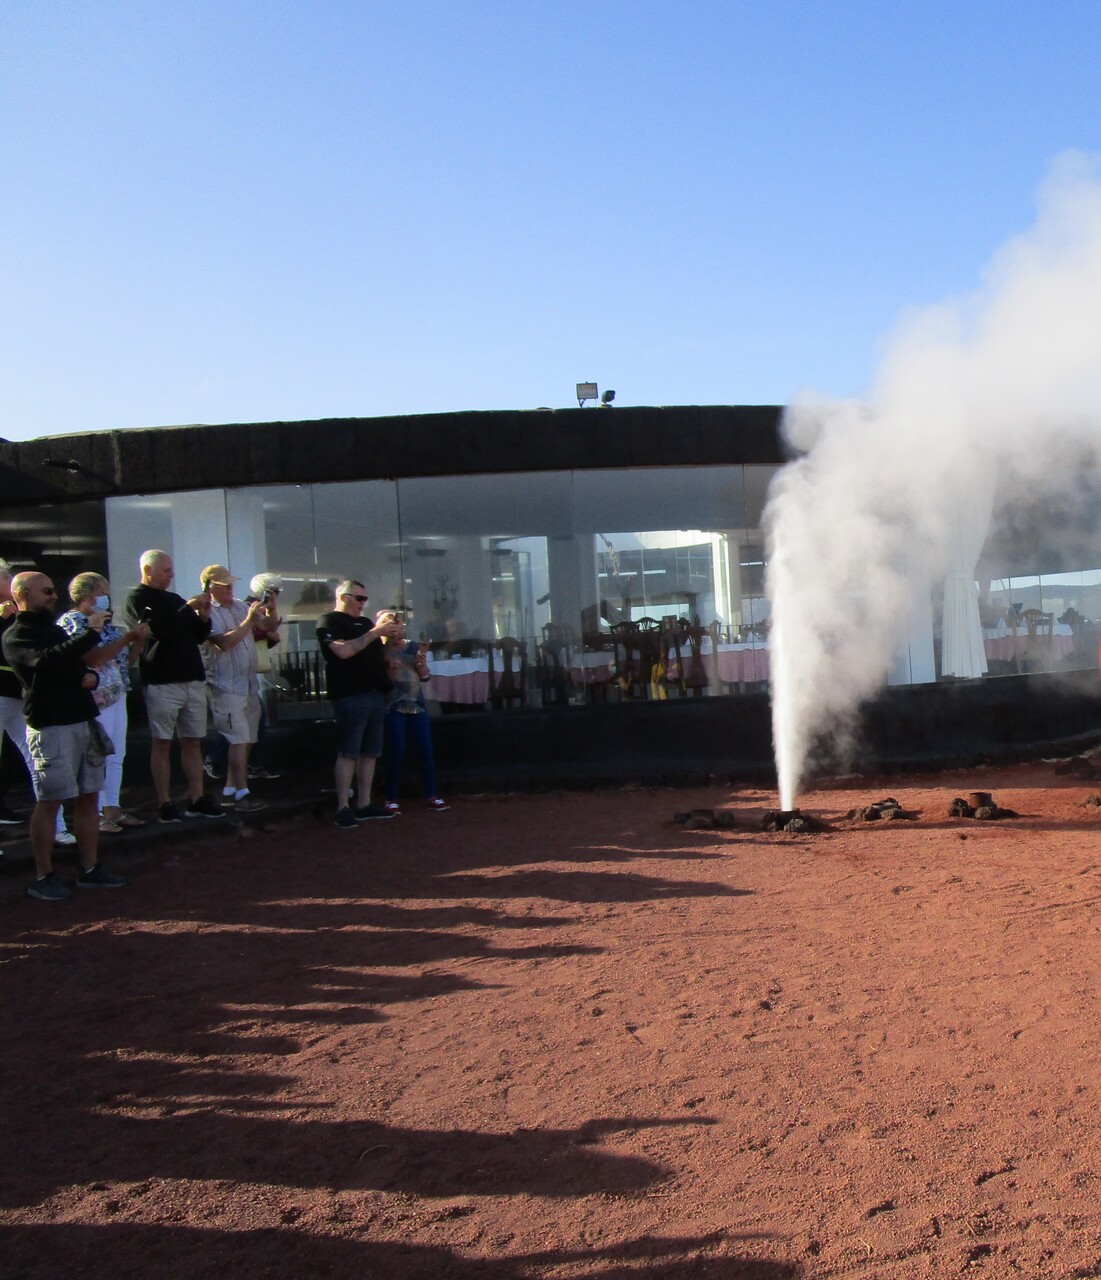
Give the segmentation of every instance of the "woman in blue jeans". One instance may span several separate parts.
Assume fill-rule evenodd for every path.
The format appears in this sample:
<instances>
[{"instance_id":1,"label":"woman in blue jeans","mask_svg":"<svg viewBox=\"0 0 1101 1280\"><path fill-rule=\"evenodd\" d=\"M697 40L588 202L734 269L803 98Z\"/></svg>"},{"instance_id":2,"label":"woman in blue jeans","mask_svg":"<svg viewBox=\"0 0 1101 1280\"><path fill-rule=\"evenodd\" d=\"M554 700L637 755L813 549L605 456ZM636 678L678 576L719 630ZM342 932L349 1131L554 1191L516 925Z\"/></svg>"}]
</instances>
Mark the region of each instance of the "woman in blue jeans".
<instances>
[{"instance_id":1,"label":"woman in blue jeans","mask_svg":"<svg viewBox=\"0 0 1101 1280\"><path fill-rule=\"evenodd\" d=\"M425 703L422 685L431 678L427 663L427 646L406 638L404 617L391 611L381 611L376 621L393 620L398 629L384 640L388 674L394 686L387 698L385 763L386 811L392 814L400 813L398 793L407 737L412 739L417 752L422 783L429 808L440 811L449 809L447 803L437 795L430 720Z\"/></svg>"}]
</instances>

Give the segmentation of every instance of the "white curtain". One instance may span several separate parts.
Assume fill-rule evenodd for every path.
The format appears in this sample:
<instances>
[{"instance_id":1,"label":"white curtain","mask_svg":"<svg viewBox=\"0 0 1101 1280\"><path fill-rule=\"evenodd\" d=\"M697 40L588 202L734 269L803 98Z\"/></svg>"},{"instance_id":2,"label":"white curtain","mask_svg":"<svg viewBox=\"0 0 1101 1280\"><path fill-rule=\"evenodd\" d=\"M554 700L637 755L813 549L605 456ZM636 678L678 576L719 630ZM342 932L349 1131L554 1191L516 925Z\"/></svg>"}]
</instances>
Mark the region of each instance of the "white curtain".
<instances>
[{"instance_id":1,"label":"white curtain","mask_svg":"<svg viewBox=\"0 0 1101 1280\"><path fill-rule=\"evenodd\" d=\"M941 672L943 676L978 677L986 673L987 667L978 603L978 591L975 579L975 568L988 532L993 504L993 480L985 483L979 478L966 504L958 506L953 516L950 568L944 583Z\"/></svg>"}]
</instances>

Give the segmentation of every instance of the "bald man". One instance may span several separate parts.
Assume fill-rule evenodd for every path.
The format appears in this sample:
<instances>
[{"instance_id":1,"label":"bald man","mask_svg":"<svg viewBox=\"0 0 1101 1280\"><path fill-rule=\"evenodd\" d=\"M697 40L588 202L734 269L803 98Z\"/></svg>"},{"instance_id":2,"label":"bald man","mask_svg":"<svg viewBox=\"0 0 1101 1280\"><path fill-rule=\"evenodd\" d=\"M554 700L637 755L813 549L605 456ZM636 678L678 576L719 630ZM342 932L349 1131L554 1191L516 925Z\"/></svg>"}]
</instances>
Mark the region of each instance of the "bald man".
<instances>
[{"instance_id":1,"label":"bald man","mask_svg":"<svg viewBox=\"0 0 1101 1280\"><path fill-rule=\"evenodd\" d=\"M99 644L106 614L98 612L88 616L88 630L71 638L55 621L57 594L51 580L40 572L19 573L10 584L17 615L2 637L3 656L24 689L24 706L36 801L28 829L38 877L27 890L28 897L54 903L70 897L70 889L54 874L52 860L56 814L62 802L75 797L73 822L80 862L78 888L120 888L128 882L98 864L98 793L103 788L105 756L111 749L95 722L98 712L91 691L99 680L85 659ZM98 650L97 660L109 659L135 640L147 636L147 628L138 627Z\"/></svg>"}]
</instances>

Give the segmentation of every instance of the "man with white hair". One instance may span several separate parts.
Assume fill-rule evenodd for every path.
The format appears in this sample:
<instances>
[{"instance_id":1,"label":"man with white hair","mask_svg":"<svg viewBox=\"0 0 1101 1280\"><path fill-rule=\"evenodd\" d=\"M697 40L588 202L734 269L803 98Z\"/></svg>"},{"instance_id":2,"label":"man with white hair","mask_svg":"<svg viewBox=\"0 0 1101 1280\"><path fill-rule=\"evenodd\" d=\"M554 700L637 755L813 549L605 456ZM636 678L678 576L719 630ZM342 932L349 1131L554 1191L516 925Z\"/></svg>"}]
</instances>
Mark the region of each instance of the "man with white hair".
<instances>
[{"instance_id":1,"label":"man with white hair","mask_svg":"<svg viewBox=\"0 0 1101 1280\"><path fill-rule=\"evenodd\" d=\"M182 817L171 797L171 743L174 736L179 738L181 764L186 777L189 797L183 817L223 818L223 810L204 793L201 742L206 733L207 703L205 672L200 646L210 635L211 597L205 591L186 600L169 590L175 572L171 556L163 550L150 549L140 556L141 584L127 595L123 613L130 622L148 621L151 635L139 662L151 735L151 771L162 823L178 823Z\"/></svg>"}]
</instances>

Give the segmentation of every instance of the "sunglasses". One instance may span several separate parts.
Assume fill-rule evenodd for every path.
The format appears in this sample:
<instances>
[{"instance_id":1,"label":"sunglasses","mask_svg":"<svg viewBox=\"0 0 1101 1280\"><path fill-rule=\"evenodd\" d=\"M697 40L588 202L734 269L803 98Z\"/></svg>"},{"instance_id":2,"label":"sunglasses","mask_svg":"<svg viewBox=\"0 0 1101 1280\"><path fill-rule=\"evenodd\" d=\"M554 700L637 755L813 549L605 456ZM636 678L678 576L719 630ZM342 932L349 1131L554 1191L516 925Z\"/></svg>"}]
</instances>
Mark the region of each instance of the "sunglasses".
<instances>
[{"instance_id":1,"label":"sunglasses","mask_svg":"<svg viewBox=\"0 0 1101 1280\"><path fill-rule=\"evenodd\" d=\"M56 596L57 592L55 588L51 586L47 588L42 588L43 594L50 596Z\"/></svg>"},{"instance_id":2,"label":"sunglasses","mask_svg":"<svg viewBox=\"0 0 1101 1280\"><path fill-rule=\"evenodd\" d=\"M360 595L352 593L344 593L346 598L350 598L362 604L367 602L369 598L367 595Z\"/></svg>"}]
</instances>

